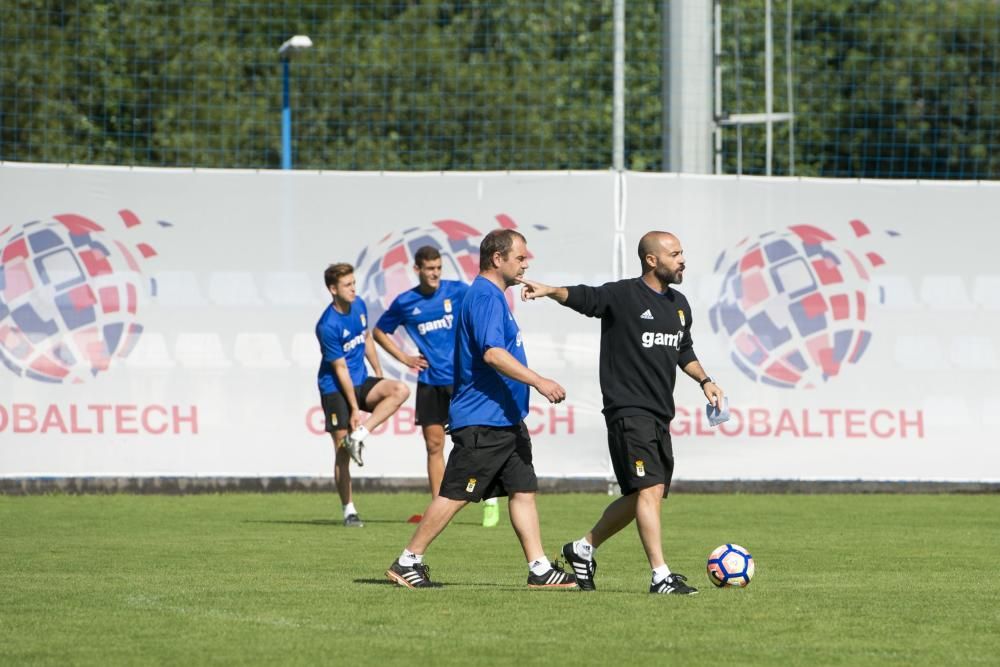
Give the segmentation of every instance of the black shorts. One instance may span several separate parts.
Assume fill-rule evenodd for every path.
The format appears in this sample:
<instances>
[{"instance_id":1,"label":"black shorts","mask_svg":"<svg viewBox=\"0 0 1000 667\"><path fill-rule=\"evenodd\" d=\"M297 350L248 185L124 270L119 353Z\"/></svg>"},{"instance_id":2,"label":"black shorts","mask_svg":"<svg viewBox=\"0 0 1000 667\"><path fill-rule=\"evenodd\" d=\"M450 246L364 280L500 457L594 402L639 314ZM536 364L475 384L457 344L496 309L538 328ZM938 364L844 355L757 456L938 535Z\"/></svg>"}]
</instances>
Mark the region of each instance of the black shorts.
<instances>
[{"instance_id":1,"label":"black shorts","mask_svg":"<svg viewBox=\"0 0 1000 667\"><path fill-rule=\"evenodd\" d=\"M525 424L521 423L515 426L505 427L483 426L467 426L451 432L453 448L448 459L439 494L449 499L477 502L485 498L500 497L516 492L537 492L538 484L532 462L532 453L530 437Z\"/></svg>"},{"instance_id":2,"label":"black shorts","mask_svg":"<svg viewBox=\"0 0 1000 667\"><path fill-rule=\"evenodd\" d=\"M447 425L449 421L449 408L453 390L453 385L430 385L418 382L416 393L416 424L424 426L431 425Z\"/></svg>"},{"instance_id":3,"label":"black shorts","mask_svg":"<svg viewBox=\"0 0 1000 667\"><path fill-rule=\"evenodd\" d=\"M652 416L634 415L619 418L608 424L608 445L613 467L622 495L629 495L641 489L660 484L665 484L663 495L667 496L671 482L674 464L671 440L668 427Z\"/></svg>"},{"instance_id":4,"label":"black shorts","mask_svg":"<svg viewBox=\"0 0 1000 667\"><path fill-rule=\"evenodd\" d=\"M340 391L327 394L321 394L322 407L325 415L325 431L332 433L338 430L350 430L350 409L348 403ZM378 377L369 377L359 386L354 387L355 396L360 409L367 411L367 398L371 390L383 379Z\"/></svg>"}]
</instances>

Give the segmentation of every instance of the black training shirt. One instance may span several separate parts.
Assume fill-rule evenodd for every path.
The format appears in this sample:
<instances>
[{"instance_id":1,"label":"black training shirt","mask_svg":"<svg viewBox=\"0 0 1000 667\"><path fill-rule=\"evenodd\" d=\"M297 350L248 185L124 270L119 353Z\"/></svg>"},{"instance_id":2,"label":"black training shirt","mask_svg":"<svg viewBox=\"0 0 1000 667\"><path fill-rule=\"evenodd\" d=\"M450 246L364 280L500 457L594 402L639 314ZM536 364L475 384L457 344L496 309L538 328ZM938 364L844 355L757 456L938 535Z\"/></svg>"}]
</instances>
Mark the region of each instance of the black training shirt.
<instances>
[{"instance_id":1,"label":"black training shirt","mask_svg":"<svg viewBox=\"0 0 1000 667\"><path fill-rule=\"evenodd\" d=\"M609 283L596 287L581 285L568 287L568 297L565 305L587 316L601 318L600 381L604 406L603 412L608 422L624 416L650 413L666 422L671 420L675 412L673 394L677 368L696 360L690 332L692 323L691 309L684 295L671 288L661 295L638 277Z\"/></svg>"}]
</instances>

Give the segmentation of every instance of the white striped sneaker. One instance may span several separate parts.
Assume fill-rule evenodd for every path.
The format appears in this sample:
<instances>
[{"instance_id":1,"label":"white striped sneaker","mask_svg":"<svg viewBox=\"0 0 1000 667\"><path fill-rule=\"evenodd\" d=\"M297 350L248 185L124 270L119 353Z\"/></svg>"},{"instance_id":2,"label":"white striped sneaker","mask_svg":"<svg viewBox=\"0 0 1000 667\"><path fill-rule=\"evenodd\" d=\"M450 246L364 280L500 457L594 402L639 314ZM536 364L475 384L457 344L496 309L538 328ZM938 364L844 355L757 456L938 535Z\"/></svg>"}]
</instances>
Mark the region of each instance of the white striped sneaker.
<instances>
[{"instance_id":1,"label":"white striped sneaker","mask_svg":"<svg viewBox=\"0 0 1000 667\"><path fill-rule=\"evenodd\" d=\"M567 562L572 566L578 586L582 591L592 591L596 590L596 585L594 581L594 577L597 567L596 559L587 560L578 556L573 547L573 543L571 542L563 546L562 553Z\"/></svg>"},{"instance_id":2,"label":"white striped sneaker","mask_svg":"<svg viewBox=\"0 0 1000 667\"><path fill-rule=\"evenodd\" d=\"M698 593L697 589L687 584L687 578L681 574L672 573L665 579L657 583L651 582L649 590L650 593L661 594L690 595L694 595Z\"/></svg>"},{"instance_id":3,"label":"white striped sneaker","mask_svg":"<svg viewBox=\"0 0 1000 667\"><path fill-rule=\"evenodd\" d=\"M385 573L387 578L394 582L398 585L412 589L417 588L422 588L437 587L431 581L429 575L429 568L427 565L420 563L408 567L400 565L396 559Z\"/></svg>"},{"instance_id":4,"label":"white striped sneaker","mask_svg":"<svg viewBox=\"0 0 1000 667\"><path fill-rule=\"evenodd\" d=\"M528 588L567 588L576 587L577 583L575 576L573 574L566 572L562 569L562 563L555 561L549 570L540 575L536 575L530 572L527 581Z\"/></svg>"}]
</instances>

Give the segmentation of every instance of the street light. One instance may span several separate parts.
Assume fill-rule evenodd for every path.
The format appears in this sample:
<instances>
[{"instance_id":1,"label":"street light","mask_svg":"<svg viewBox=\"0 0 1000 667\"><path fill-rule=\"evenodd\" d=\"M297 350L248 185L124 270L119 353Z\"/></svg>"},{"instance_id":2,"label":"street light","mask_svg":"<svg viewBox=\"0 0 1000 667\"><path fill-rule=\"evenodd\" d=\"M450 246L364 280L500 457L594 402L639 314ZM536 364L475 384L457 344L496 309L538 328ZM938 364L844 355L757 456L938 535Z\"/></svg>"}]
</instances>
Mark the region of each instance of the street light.
<instances>
[{"instance_id":1,"label":"street light","mask_svg":"<svg viewBox=\"0 0 1000 667\"><path fill-rule=\"evenodd\" d=\"M284 42L277 51L282 60L283 70L283 97L282 120L282 169L288 170L292 168L291 128L290 85L290 57L296 51L307 49L313 46L312 40L307 35L295 35Z\"/></svg>"}]
</instances>

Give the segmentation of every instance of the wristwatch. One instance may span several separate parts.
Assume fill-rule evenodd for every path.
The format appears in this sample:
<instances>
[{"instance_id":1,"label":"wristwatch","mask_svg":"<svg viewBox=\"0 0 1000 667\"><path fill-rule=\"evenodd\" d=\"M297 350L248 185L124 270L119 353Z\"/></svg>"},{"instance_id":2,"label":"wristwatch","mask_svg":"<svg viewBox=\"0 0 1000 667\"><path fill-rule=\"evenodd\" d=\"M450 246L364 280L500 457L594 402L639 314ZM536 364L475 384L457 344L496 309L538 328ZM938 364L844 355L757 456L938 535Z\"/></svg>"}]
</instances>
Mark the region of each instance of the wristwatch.
<instances>
[{"instance_id":1,"label":"wristwatch","mask_svg":"<svg viewBox=\"0 0 1000 667\"><path fill-rule=\"evenodd\" d=\"M699 382L699 386L703 389L705 385L706 384L714 381L709 377L708 376Z\"/></svg>"}]
</instances>

